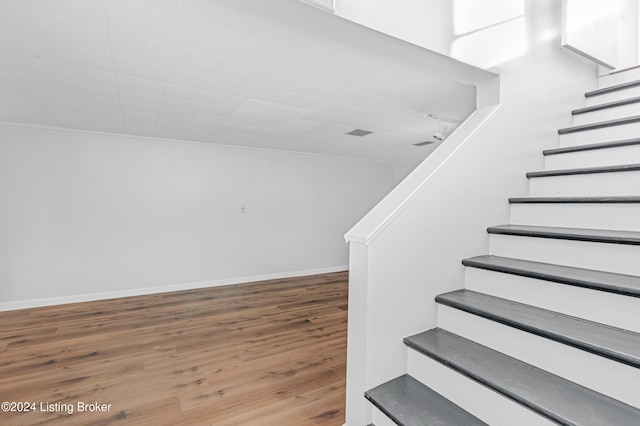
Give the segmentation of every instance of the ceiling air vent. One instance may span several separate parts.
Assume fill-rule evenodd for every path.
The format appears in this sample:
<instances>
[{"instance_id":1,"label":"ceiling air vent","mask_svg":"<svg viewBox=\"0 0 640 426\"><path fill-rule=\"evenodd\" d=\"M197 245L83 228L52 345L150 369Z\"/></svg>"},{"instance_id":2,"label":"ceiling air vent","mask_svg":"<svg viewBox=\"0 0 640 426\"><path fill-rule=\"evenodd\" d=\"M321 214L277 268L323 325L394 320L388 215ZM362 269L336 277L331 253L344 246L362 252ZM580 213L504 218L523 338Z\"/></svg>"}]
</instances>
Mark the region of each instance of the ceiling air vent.
<instances>
[{"instance_id":1,"label":"ceiling air vent","mask_svg":"<svg viewBox=\"0 0 640 426\"><path fill-rule=\"evenodd\" d=\"M435 142L433 141L424 141L422 142L421 142L413 144L415 146L423 146L427 145L432 144Z\"/></svg>"},{"instance_id":2,"label":"ceiling air vent","mask_svg":"<svg viewBox=\"0 0 640 426\"><path fill-rule=\"evenodd\" d=\"M360 129L355 129L350 132L346 133L348 135L358 136L360 137L368 135L374 132L366 130Z\"/></svg>"}]
</instances>

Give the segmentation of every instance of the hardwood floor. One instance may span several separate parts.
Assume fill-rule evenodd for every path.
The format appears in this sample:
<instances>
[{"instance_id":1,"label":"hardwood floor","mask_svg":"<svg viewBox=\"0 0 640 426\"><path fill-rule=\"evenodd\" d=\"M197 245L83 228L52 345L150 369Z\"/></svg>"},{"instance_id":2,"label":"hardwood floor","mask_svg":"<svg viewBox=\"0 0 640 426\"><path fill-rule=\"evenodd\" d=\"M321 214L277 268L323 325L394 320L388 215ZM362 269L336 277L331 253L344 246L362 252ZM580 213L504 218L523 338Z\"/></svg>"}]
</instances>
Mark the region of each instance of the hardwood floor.
<instances>
[{"instance_id":1,"label":"hardwood floor","mask_svg":"<svg viewBox=\"0 0 640 426\"><path fill-rule=\"evenodd\" d=\"M30 412L0 412L0 425L13 425L342 425L344 420L347 302L347 271L313 276L93 302L0 313L0 402L29 403ZM109 409L105 412L91 411L87 408ZM79 403L106 405L83 406Z\"/></svg>"}]
</instances>

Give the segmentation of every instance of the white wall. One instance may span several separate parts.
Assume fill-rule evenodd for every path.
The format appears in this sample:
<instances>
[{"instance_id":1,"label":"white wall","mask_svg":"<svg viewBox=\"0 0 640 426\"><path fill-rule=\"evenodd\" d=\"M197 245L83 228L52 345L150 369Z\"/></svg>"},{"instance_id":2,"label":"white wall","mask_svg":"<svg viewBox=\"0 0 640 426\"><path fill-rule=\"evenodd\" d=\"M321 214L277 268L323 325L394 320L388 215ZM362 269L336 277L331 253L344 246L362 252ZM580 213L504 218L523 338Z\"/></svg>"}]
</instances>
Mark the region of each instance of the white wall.
<instances>
[{"instance_id":1,"label":"white wall","mask_svg":"<svg viewBox=\"0 0 640 426\"><path fill-rule=\"evenodd\" d=\"M393 164L263 150L245 149L83 132L0 124L0 309L4 309L155 291L166 285L167 290L342 269L348 262L348 249L342 235L395 184L395 168ZM241 205L246 205L246 213L241 213Z\"/></svg>"},{"instance_id":2,"label":"white wall","mask_svg":"<svg viewBox=\"0 0 640 426\"><path fill-rule=\"evenodd\" d=\"M452 0L335 0L335 14L344 18L417 45L426 47L433 51L448 54L453 37L453 26L451 18L452 10Z\"/></svg>"},{"instance_id":3,"label":"white wall","mask_svg":"<svg viewBox=\"0 0 640 426\"><path fill-rule=\"evenodd\" d=\"M349 332L347 379L347 425L352 426L369 423L371 418L362 395L365 390L406 372L406 349L402 342L402 337L434 327L436 323L435 294L463 287L464 277L463 258L488 253L487 226L509 223L508 196L526 196L528 188L525 172L541 169L543 165L542 149L558 144L557 128L571 125L570 109L583 105L583 92L597 87L595 66L583 58L559 49L560 27L560 2L553 0L527 0L525 4L525 30L522 34L526 52L500 65L500 108L469 141L454 133L357 225L347 235L351 245ZM487 96L495 82L489 81L478 93ZM450 150L440 162L433 161L444 150ZM408 199L402 210L396 208Z\"/></svg>"}]
</instances>

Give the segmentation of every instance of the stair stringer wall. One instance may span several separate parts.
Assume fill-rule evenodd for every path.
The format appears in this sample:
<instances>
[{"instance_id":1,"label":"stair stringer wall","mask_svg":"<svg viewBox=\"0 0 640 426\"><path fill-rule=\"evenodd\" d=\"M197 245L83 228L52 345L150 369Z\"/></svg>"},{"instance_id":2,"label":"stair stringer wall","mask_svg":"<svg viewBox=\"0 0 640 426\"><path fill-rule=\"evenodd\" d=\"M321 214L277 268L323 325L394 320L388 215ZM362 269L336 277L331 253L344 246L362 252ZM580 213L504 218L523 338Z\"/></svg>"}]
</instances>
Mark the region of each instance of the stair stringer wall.
<instances>
[{"instance_id":1,"label":"stair stringer wall","mask_svg":"<svg viewBox=\"0 0 640 426\"><path fill-rule=\"evenodd\" d=\"M580 102L576 95L597 86L595 66L559 49L559 6L542 1L535 5L531 2L528 7L529 49L524 56L502 66L500 70L500 105L480 109L345 236L350 244L350 295L347 379L347 426L369 424L372 414L363 399L364 391L406 372L406 351L401 338L436 326L435 295L462 287L464 280L461 259L488 251L487 227L496 223L508 223L509 217L508 196L528 194L528 183L522 171L542 169L541 149L558 146L558 138L554 130L572 124L566 112Z\"/></svg>"}]
</instances>

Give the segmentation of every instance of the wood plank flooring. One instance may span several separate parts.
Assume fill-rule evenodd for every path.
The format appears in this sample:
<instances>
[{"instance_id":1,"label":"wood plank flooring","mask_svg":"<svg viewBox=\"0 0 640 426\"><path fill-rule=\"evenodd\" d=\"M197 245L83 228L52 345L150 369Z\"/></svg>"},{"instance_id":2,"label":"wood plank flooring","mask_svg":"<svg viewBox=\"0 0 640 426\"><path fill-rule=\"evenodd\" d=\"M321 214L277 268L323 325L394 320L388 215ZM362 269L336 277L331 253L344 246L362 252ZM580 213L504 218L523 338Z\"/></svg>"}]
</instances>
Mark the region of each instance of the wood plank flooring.
<instances>
[{"instance_id":1,"label":"wood plank flooring","mask_svg":"<svg viewBox=\"0 0 640 426\"><path fill-rule=\"evenodd\" d=\"M0 401L36 403L35 412L0 412L0 425L341 425L344 421L348 272L326 274L229 286L7 312L0 312ZM110 404L107 412L87 411L93 403ZM78 403L86 403L85 411L79 411Z\"/></svg>"}]
</instances>

